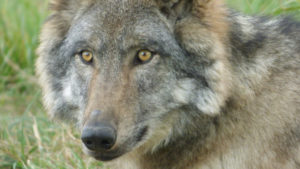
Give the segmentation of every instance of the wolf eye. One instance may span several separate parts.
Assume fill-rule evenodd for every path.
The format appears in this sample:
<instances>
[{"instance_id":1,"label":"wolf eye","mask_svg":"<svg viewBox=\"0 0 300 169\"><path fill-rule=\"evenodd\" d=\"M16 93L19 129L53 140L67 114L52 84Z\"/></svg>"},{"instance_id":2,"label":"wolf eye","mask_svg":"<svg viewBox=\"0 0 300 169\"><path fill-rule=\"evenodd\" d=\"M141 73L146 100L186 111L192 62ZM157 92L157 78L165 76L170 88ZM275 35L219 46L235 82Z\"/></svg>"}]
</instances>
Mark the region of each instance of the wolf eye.
<instances>
[{"instance_id":1,"label":"wolf eye","mask_svg":"<svg viewBox=\"0 0 300 169\"><path fill-rule=\"evenodd\" d=\"M93 59L93 55L92 52L85 50L80 53L80 57L83 61L87 63L91 63Z\"/></svg>"},{"instance_id":2,"label":"wolf eye","mask_svg":"<svg viewBox=\"0 0 300 169\"><path fill-rule=\"evenodd\" d=\"M139 61L144 62L146 62L152 59L153 55L153 53L151 51L147 50L140 50L137 55L137 56L139 60Z\"/></svg>"}]
</instances>

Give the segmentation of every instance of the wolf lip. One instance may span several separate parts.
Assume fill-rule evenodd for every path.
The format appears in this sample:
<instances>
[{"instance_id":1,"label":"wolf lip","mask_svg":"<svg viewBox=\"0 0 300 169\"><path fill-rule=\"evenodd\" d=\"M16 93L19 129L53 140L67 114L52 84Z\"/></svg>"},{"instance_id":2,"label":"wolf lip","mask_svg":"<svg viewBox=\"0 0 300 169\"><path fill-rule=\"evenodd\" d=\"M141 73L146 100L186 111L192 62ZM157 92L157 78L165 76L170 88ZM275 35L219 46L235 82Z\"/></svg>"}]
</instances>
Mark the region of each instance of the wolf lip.
<instances>
[{"instance_id":1,"label":"wolf lip","mask_svg":"<svg viewBox=\"0 0 300 169\"><path fill-rule=\"evenodd\" d=\"M83 149L86 154L96 159L96 160L103 161L110 161L115 159L121 156L127 152L121 151L119 148L118 150L116 149L113 151L92 151L88 150L85 146L84 149Z\"/></svg>"},{"instance_id":2,"label":"wolf lip","mask_svg":"<svg viewBox=\"0 0 300 169\"><path fill-rule=\"evenodd\" d=\"M117 154L109 155L99 154L95 154L97 155L93 156L96 160L103 161L110 161L115 159L121 156L123 154Z\"/></svg>"}]
</instances>

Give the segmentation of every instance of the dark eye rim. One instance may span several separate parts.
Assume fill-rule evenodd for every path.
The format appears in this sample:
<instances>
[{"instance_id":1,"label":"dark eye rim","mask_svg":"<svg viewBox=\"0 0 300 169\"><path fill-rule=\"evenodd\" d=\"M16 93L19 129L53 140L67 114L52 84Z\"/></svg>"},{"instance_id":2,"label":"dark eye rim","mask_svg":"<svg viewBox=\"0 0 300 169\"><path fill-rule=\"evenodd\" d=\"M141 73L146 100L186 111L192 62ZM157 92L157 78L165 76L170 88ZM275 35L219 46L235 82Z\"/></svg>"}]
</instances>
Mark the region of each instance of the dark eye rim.
<instances>
[{"instance_id":1,"label":"dark eye rim","mask_svg":"<svg viewBox=\"0 0 300 169\"><path fill-rule=\"evenodd\" d=\"M82 62L85 64L90 65L92 65L94 61L94 55L92 51L88 50L81 50L81 51L77 53L79 54L77 54ZM93 56L91 60L90 62L89 60L89 62L83 59L82 54L85 52L90 52Z\"/></svg>"},{"instance_id":2,"label":"dark eye rim","mask_svg":"<svg viewBox=\"0 0 300 169\"><path fill-rule=\"evenodd\" d=\"M152 51L153 50L150 50L146 48L142 49L141 49L136 52L135 61L136 64L145 64L151 62L151 61L157 53ZM151 54L151 58L149 60L145 61L140 60L139 55L139 53L142 51L149 51Z\"/></svg>"}]
</instances>

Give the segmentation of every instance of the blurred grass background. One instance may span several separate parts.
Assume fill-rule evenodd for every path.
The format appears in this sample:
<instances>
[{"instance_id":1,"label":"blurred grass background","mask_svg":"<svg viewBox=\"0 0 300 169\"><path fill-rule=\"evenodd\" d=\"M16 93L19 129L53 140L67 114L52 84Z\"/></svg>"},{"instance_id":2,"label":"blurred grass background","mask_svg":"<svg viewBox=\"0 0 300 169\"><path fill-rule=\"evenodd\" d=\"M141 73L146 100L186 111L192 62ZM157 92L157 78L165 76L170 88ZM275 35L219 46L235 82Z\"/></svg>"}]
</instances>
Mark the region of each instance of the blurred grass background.
<instances>
[{"instance_id":1,"label":"blurred grass background","mask_svg":"<svg viewBox=\"0 0 300 169\"><path fill-rule=\"evenodd\" d=\"M36 83L36 79L34 75L34 63L36 58L35 51L38 44L38 36L40 28L47 15L47 0L0 0L0 168L26 168L30 169L41 168L83 168L101 168L101 163L89 158L82 153L81 148L80 136L74 127L66 124L59 124L50 120L42 107L41 100L41 92ZM300 19L300 0L227 0L230 6L248 14L278 15L284 13L289 13Z\"/></svg>"}]
</instances>

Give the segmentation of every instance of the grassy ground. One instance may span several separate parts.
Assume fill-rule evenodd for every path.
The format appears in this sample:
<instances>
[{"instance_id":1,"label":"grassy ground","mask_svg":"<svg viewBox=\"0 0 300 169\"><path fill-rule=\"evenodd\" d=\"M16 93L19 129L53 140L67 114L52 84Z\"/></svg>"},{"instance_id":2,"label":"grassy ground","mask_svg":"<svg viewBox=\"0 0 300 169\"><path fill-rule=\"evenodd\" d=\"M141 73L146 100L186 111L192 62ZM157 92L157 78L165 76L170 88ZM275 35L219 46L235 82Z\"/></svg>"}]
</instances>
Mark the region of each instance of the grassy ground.
<instances>
[{"instance_id":1,"label":"grassy ground","mask_svg":"<svg viewBox=\"0 0 300 169\"><path fill-rule=\"evenodd\" d=\"M46 0L0 0L0 102L0 168L97 168L101 168L101 163L95 161L83 155L80 146L79 133L71 126L50 121L42 107L40 99L41 95L40 90L36 84L36 80L34 73L35 50L38 43L38 33L41 25L47 14ZM254 14L258 13L277 15L281 13L285 13L290 12L299 17L300 9L300 0L227 0L230 5L246 13Z\"/></svg>"}]
</instances>

